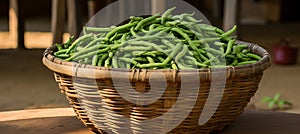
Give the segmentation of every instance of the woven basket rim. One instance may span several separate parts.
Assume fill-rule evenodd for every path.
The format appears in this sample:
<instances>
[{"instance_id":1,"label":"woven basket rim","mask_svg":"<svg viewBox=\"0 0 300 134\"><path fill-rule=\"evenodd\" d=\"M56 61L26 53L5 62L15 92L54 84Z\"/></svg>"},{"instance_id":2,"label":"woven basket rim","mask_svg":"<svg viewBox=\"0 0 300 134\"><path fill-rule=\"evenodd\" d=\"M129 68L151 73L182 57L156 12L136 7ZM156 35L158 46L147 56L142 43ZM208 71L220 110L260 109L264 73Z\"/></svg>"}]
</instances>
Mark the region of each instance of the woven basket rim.
<instances>
[{"instance_id":1,"label":"woven basket rim","mask_svg":"<svg viewBox=\"0 0 300 134\"><path fill-rule=\"evenodd\" d=\"M212 72L212 69L213 69L214 72L222 71L226 70L225 71L229 72L227 78L232 77L233 73L235 75L240 72L243 73L247 72L248 73L260 73L262 72L271 66L271 59L270 55L265 49L254 43L250 43L242 41L237 41L237 43L245 44L250 48L252 52L261 56L262 56L262 60L261 58L258 62L251 64L244 65L238 66L226 66L222 68L206 68L201 69L185 70L162 69L152 70L154 69L132 69L112 68L102 67L89 65L87 64L82 64L74 62L63 61L62 59L56 58L53 54L56 48L55 46L50 47L45 50L43 56L43 64L51 70L60 73L72 76L83 77L94 78L99 76L103 79L103 75L110 75L109 71L128 72L159 72L170 73L174 74L174 72L184 74L188 74L197 72L208 73ZM73 72L73 68L87 70L91 70L95 71L101 74L96 76L91 76L87 74L78 74Z\"/></svg>"}]
</instances>

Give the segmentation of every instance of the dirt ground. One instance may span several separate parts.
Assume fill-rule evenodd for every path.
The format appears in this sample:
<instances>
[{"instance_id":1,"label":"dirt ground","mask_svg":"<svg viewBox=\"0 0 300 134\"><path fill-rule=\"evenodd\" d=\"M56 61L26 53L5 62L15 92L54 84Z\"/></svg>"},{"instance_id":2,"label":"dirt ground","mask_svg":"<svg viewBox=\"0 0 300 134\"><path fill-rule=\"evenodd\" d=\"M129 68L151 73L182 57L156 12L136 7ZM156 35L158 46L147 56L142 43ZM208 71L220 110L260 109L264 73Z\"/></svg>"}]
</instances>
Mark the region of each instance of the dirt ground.
<instances>
[{"instance_id":1,"label":"dirt ground","mask_svg":"<svg viewBox=\"0 0 300 134\"><path fill-rule=\"evenodd\" d=\"M40 107L64 107L68 106L65 98L63 94L61 94L55 81L52 72L47 69L42 63L41 61L43 50L0 50L0 64L1 62L0 71L0 85L1 90L0 97L0 111L22 109Z\"/></svg>"}]
</instances>

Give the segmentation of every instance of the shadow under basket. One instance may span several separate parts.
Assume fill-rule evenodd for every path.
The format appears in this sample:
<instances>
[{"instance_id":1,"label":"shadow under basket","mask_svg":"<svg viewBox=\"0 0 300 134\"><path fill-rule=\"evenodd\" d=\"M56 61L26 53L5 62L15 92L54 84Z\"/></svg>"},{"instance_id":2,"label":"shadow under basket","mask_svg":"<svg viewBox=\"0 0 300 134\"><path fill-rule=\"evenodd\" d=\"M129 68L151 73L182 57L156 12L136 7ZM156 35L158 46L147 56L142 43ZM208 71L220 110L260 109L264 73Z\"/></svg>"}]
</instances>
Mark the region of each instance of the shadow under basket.
<instances>
[{"instance_id":1,"label":"shadow under basket","mask_svg":"<svg viewBox=\"0 0 300 134\"><path fill-rule=\"evenodd\" d=\"M55 79L58 83L60 89L65 94L67 99L77 115L78 119L93 132L100 133L167 133L180 133L184 134L205 133L209 133L213 131L219 131L234 121L244 110L244 109L257 90L264 71L271 65L270 56L266 50L255 44L243 42L240 42L248 45L252 52L264 57L256 63L247 65L214 69L176 70L158 70L136 69L112 69L81 64L73 62L67 62L53 56L57 48L53 47L48 48L44 53L43 61L44 65L54 72ZM134 94L131 97L129 93L137 91L141 93L156 92L160 90L150 89L150 84L152 88L162 81L157 82L159 77L151 74L159 73L165 75L165 88L159 97L152 103L146 104L145 100L149 100L154 98L145 98L138 100L134 103L121 96L119 91L127 90L129 97L135 98ZM201 124L198 120L204 117L209 117ZM122 81L116 87L115 80ZM224 78L213 78L216 76L222 76L223 74ZM180 98L182 94L186 94L184 99ZM168 130L166 129L173 125L172 129ZM155 123L148 123L157 119ZM182 86L183 83L189 86ZM178 122L181 117L182 121Z\"/></svg>"}]
</instances>

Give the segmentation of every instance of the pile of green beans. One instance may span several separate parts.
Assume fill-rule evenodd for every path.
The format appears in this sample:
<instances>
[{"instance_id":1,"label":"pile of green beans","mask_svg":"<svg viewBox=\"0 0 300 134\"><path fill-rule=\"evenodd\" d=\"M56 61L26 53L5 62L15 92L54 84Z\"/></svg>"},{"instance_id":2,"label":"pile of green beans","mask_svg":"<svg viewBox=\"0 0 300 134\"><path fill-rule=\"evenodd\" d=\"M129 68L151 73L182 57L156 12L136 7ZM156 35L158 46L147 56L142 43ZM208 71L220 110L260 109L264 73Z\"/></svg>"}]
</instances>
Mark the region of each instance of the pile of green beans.
<instances>
[{"instance_id":1,"label":"pile of green beans","mask_svg":"<svg viewBox=\"0 0 300 134\"><path fill-rule=\"evenodd\" d=\"M129 69L133 68L154 69L172 69L179 70L220 67L229 66L236 66L254 63L261 59L261 57L251 52L247 45L239 44L236 41L236 37L232 36L237 29L236 25L226 32L218 28L208 24L203 23L203 21L194 18L194 13L190 14L185 13L177 15L171 14L175 7L161 14L157 14L146 17L136 17L132 16L128 21L117 26L105 27L84 27L82 36L76 39L72 37L64 44L56 44L57 50L53 55L64 60L97 66L101 66L111 68L125 68Z\"/></svg>"}]
</instances>

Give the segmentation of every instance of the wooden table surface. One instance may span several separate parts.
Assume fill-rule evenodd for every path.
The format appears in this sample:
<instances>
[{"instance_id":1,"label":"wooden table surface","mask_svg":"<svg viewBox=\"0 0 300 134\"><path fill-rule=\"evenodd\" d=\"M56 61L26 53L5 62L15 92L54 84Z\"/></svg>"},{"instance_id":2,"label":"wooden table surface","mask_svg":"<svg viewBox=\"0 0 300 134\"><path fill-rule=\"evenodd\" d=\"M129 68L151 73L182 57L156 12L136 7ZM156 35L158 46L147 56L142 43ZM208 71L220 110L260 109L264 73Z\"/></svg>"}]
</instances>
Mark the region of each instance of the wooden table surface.
<instances>
[{"instance_id":1,"label":"wooden table surface","mask_svg":"<svg viewBox=\"0 0 300 134\"><path fill-rule=\"evenodd\" d=\"M75 116L74 111L70 108L58 108L56 109L40 109L26 110L16 111L0 112L0 133L3 134L92 134ZM277 112L255 111L245 111L235 122L226 128L220 133L225 134L300 134L300 115L296 114L283 113Z\"/></svg>"}]
</instances>

